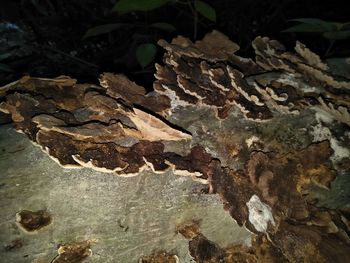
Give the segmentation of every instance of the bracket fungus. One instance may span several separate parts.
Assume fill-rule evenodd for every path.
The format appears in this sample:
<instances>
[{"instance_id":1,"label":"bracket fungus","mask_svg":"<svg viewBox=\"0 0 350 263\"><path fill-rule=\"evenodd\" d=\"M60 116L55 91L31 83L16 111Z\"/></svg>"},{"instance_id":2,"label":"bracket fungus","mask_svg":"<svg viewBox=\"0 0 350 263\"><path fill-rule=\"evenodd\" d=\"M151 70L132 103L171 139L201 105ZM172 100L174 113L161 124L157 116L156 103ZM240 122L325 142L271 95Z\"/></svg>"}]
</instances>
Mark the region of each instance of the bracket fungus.
<instances>
[{"instance_id":1,"label":"bracket fungus","mask_svg":"<svg viewBox=\"0 0 350 263\"><path fill-rule=\"evenodd\" d=\"M11 115L14 127L25 134L61 165L68 167L86 167L123 176L138 175L143 169L149 169L156 173L171 169L175 175L188 175L203 183L208 184L209 192L220 196L225 208L236 222L254 233L252 246L235 245L223 248L206 238L195 225L178 231L190 240L190 252L196 262L307 262L350 262L349 213L348 203L319 205L318 201L326 196L340 194L334 188L340 175L349 174L349 165L343 165L349 160L350 151L343 151L339 155L339 149L348 149L350 141L350 79L331 71L319 57L298 41L294 52L289 52L280 42L264 37L257 37L252 44L256 54L255 60L240 57L235 53L240 47L218 31L214 31L195 43L184 37L177 37L170 43L160 39L159 45L165 49L163 64L156 64L154 91L147 93L145 89L121 75L109 73L101 74L100 85L80 84L68 77L49 79L25 77L2 88L0 110ZM317 139L315 129L327 129L327 135ZM215 145L219 146L235 154L223 154Z\"/></svg>"}]
</instances>

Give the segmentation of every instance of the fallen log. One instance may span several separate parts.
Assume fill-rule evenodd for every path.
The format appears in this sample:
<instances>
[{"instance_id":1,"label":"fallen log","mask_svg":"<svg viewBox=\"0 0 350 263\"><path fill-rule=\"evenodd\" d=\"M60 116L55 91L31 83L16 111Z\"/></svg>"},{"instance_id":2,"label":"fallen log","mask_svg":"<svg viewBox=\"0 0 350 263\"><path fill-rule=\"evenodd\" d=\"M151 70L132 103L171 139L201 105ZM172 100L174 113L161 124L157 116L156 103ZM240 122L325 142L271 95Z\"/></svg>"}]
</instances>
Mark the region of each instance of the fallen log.
<instances>
[{"instance_id":1,"label":"fallen log","mask_svg":"<svg viewBox=\"0 0 350 263\"><path fill-rule=\"evenodd\" d=\"M223 248L207 239L200 231L200 224L179 227L179 232L189 240L189 251L197 262L350 262L349 204L320 206L318 193L322 191L331 192L332 185L339 177L350 172L349 160L350 156L350 79L331 71L326 63L301 43L296 43L295 52L288 52L280 42L264 37L258 37L252 42L256 55L255 60L239 57L236 53L239 47L220 32L214 31L195 43L183 37L175 38L171 43L161 40L158 44L166 50L162 65L156 65L154 91L147 93L145 89L121 75L109 73L101 74L100 85L78 84L76 80L63 76L53 79L34 78L27 76L2 88L0 110L11 115L15 128L24 133L62 166L69 168L85 167L126 177L135 176L147 169L155 173L163 173L170 170L176 175L189 176L207 186L209 194L218 194L231 217L255 235L252 247L234 246Z\"/></svg>"}]
</instances>

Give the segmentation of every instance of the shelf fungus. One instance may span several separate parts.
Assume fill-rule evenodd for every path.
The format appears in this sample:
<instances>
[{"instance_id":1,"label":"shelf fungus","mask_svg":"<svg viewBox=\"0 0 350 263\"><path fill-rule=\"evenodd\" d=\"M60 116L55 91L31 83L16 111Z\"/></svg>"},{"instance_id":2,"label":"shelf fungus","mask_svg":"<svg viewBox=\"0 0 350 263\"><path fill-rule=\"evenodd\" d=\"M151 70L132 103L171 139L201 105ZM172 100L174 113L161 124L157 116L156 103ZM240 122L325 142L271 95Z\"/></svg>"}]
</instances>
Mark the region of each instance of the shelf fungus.
<instances>
[{"instance_id":1,"label":"shelf fungus","mask_svg":"<svg viewBox=\"0 0 350 263\"><path fill-rule=\"evenodd\" d=\"M77 84L74 80L67 78L59 78L50 80L26 77L17 83L18 87L12 89L13 93L7 95L7 101L1 104L2 111L10 113L17 129L25 133L55 160L60 164L67 167L75 167L84 166L107 172L116 172L124 174L135 174L147 166L145 159L158 169L168 167L161 156L164 147L161 141L191 141L191 134L185 132L172 127L165 121L155 115L150 114L133 106L125 95L110 91L109 87L113 84L105 85L107 89L103 87L85 84ZM113 87L120 83L125 89L125 77L115 75L113 79L116 83ZM160 155L160 161L155 157ZM111 78L111 74L105 74ZM137 100L138 104L143 104ZM156 105L153 101L152 105Z\"/></svg>"},{"instance_id":2,"label":"shelf fungus","mask_svg":"<svg viewBox=\"0 0 350 263\"><path fill-rule=\"evenodd\" d=\"M24 133L60 164L66 167L89 167L102 172L110 172L123 176L137 175L145 169L157 173L169 170L175 175L185 175L207 185L208 193L219 195L228 213L239 225L247 228L253 235L251 246L239 244L223 247L210 240L201 233L199 223L193 222L181 226L177 229L189 242L189 250L195 262L350 262L349 196L350 149L350 77L333 71L321 58L297 41L295 52L289 52L280 42L264 37L257 37L252 44L256 54L255 59L241 58L236 53L240 47L216 30L194 43L183 37L177 37L170 43L160 39L159 44L166 51L162 64L157 64L153 92L148 91L122 75L107 73L101 75L99 85L79 84L73 79L63 76L53 79L34 78L27 76L0 89L0 110L12 117L14 128ZM177 262L177 256L157 253L143 257L142 262L161 262L168 259ZM83 250L83 257L88 256L88 250ZM156 251L165 251L161 247Z\"/></svg>"},{"instance_id":3,"label":"shelf fungus","mask_svg":"<svg viewBox=\"0 0 350 263\"><path fill-rule=\"evenodd\" d=\"M216 109L219 119L226 119L232 108L238 108L247 120L260 121L265 121L282 114L299 114L302 110L313 106L317 106L331 113L335 119L348 124L349 120L350 83L348 79L331 74L328 70L328 66L321 61L319 57L298 41L295 48L296 53L287 52L282 44L275 40L258 37L252 42L256 53L256 61L240 57L234 54L240 48L216 30L205 36L203 40L193 43L188 39L181 37L176 38L170 43L160 39L159 43L167 52L164 56L164 65L156 65L157 70L154 88L157 93L169 97L172 111L178 107L186 107L192 105L208 107ZM323 98L328 102L323 104Z\"/></svg>"}]
</instances>

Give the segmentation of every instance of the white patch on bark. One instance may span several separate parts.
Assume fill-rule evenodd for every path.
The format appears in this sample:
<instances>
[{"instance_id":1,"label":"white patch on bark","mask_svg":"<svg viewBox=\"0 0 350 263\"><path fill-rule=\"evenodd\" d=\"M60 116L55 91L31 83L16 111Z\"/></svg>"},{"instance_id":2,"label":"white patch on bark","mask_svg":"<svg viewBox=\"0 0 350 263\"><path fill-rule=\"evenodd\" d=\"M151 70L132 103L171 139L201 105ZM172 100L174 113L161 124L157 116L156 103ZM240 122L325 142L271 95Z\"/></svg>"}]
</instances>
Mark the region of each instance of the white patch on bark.
<instances>
[{"instance_id":1,"label":"white patch on bark","mask_svg":"<svg viewBox=\"0 0 350 263\"><path fill-rule=\"evenodd\" d=\"M251 137L245 140L246 144L247 144L248 148L252 146L253 144L254 143L259 141L259 138L258 137L254 135L254 136Z\"/></svg>"},{"instance_id":2,"label":"white patch on bark","mask_svg":"<svg viewBox=\"0 0 350 263\"><path fill-rule=\"evenodd\" d=\"M246 204L249 210L249 219L250 223L254 226L257 231L262 232L266 232L268 225L269 221L274 227L276 224L273 217L271 208L267 205L262 202L261 201L257 195L253 195L250 199Z\"/></svg>"},{"instance_id":3,"label":"white patch on bark","mask_svg":"<svg viewBox=\"0 0 350 263\"><path fill-rule=\"evenodd\" d=\"M317 112L315 116L318 122L319 123L311 128L314 129L310 132L313 136L313 142L319 142L325 140L329 140L331 148L332 148L334 152L330 159L332 160L330 161L336 162L344 158L349 157L350 157L350 152L348 148L342 146L340 141L337 140L333 135L330 129L322 124L322 123L326 123L328 124L332 123L333 119L331 119L330 115L326 113L322 112Z\"/></svg>"}]
</instances>

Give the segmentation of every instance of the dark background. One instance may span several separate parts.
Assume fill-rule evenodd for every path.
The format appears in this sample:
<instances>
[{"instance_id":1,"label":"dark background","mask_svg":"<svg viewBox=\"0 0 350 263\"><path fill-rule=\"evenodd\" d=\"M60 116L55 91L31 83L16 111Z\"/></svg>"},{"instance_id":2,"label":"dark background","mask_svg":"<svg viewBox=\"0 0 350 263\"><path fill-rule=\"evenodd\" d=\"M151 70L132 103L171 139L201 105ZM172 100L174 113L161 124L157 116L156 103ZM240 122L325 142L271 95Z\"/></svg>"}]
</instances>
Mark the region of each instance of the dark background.
<instances>
[{"instance_id":1,"label":"dark background","mask_svg":"<svg viewBox=\"0 0 350 263\"><path fill-rule=\"evenodd\" d=\"M11 70L0 71L0 86L12 81L26 74L44 77L55 77L63 74L76 78L81 82L96 82L99 74L106 71L126 74L129 78L150 89L153 81L154 63L161 61L163 51L158 47L156 60L142 69L135 57L135 50L138 45L144 43L156 43L158 39L163 38L169 41L177 35L182 35L195 40L193 27L194 17L187 6L170 4L149 12L135 12L122 15L111 11L115 1L107 0L1 0L0 11L0 22L8 26L0 32L0 56L10 52L10 54L0 62L7 65ZM345 4L350 1L282 0L220 0L214 1L204 0L215 9L217 18L215 23L199 15L197 39L201 39L206 33L214 29L221 31L241 47L239 54L246 57L253 57L253 51L251 47L251 41L258 35L278 39L289 49L293 48L296 40L300 41L323 58L350 55L350 40L339 40L329 49L330 42L319 34L305 33L282 33L281 31L293 25L290 19L301 18L315 18L344 23L350 21L349 9ZM89 28L110 23L124 23L121 27L109 33L83 39L83 37ZM149 25L158 22L165 22L174 26L177 31L169 32L150 28ZM20 29L9 29L9 24Z\"/></svg>"}]
</instances>

